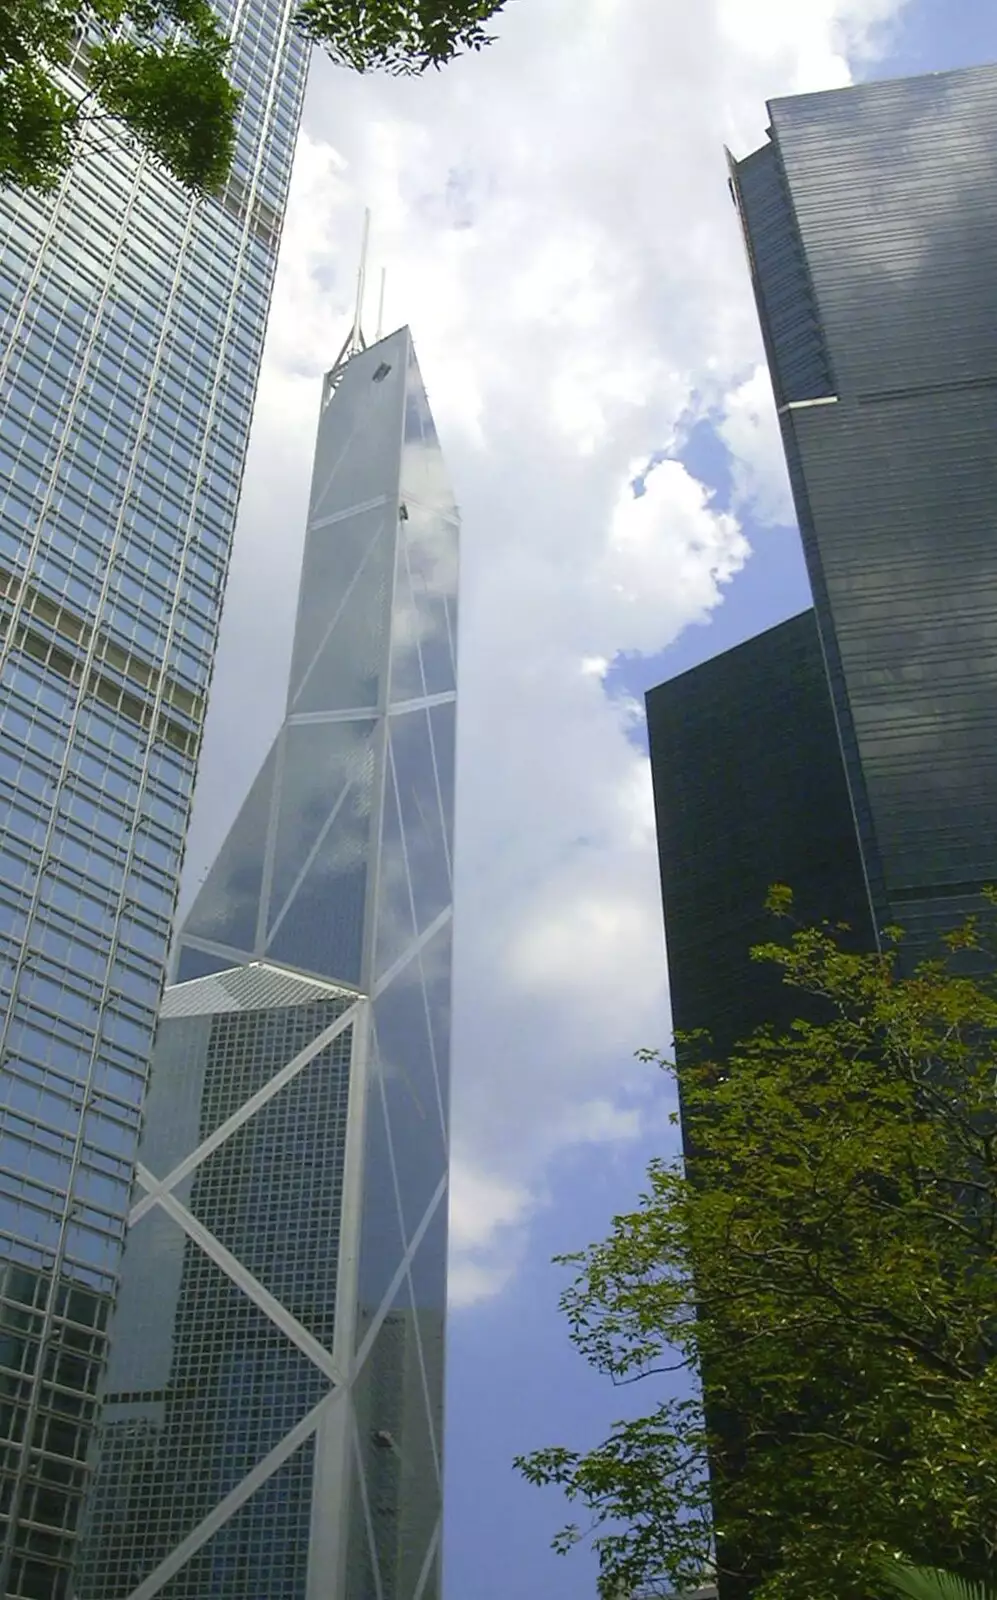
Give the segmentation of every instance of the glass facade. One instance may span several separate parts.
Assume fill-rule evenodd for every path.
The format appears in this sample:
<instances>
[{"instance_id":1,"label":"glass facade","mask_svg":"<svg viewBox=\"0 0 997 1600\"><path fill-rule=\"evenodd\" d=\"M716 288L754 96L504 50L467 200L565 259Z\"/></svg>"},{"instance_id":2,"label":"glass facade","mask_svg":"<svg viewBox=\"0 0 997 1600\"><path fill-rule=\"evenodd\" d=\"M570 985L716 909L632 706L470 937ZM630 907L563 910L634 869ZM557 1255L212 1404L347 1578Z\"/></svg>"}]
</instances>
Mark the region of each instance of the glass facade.
<instances>
[{"instance_id":1,"label":"glass facade","mask_svg":"<svg viewBox=\"0 0 997 1600\"><path fill-rule=\"evenodd\" d=\"M761 901L774 881L792 885L801 922L846 921L866 949L891 922L906 928L905 959L921 955L979 904L980 889L997 880L997 571L992 556L997 480L997 325L992 312L997 276L997 66L773 101L769 143L730 167L732 191L740 213L814 600L815 609L652 691L647 700L674 1020L680 1030L707 1028L721 1051L763 1023L786 1028L802 1001L749 959L748 948L770 934ZM711 1464L717 1523L722 1529L724 1486L736 1481L753 1443L704 1371L704 1405L716 1442ZM720 1600L746 1600L779 1563L778 1540L760 1525L749 1552L720 1543ZM683 1145L695 1163L695 1131L686 1121Z\"/></svg>"},{"instance_id":2,"label":"glass facade","mask_svg":"<svg viewBox=\"0 0 997 1600\"><path fill-rule=\"evenodd\" d=\"M997 174L992 157L997 130L997 67L983 67L772 102L770 144L732 167L839 727L878 925L899 921L916 949L953 926L978 904L979 887L997 879L997 572L993 560L993 507L997 498L997 323L993 315L993 285L997 277Z\"/></svg>"},{"instance_id":3,"label":"glass facade","mask_svg":"<svg viewBox=\"0 0 997 1600\"><path fill-rule=\"evenodd\" d=\"M708 1032L711 1047L679 1043L677 1054L683 1150L688 1172L695 1174L700 1121L691 1115L683 1090L683 1070L692 1059L724 1059L738 1043L763 1026L785 1031L801 1016L818 1023L828 1016L819 1001L784 985L776 968L751 960L751 948L780 935L764 906L774 883L792 887L795 918L803 925L847 923L852 944L869 949L875 940L868 889L815 613L809 610L648 692L646 703L665 923L673 1026L679 1033ZM778 1566L777 1533L760 1521L749 1552L723 1534L726 1492L739 1480L751 1457L752 1443L707 1363L700 1372L705 1417L712 1434L710 1462L722 1600L749 1600L759 1575Z\"/></svg>"},{"instance_id":4,"label":"glass facade","mask_svg":"<svg viewBox=\"0 0 997 1600\"><path fill-rule=\"evenodd\" d=\"M446 1295L450 976L456 662L458 519L408 331L403 329L329 373L323 390L286 719L176 940L176 978L163 1003L112 1345L107 1400L77 1582L78 1600L181 1600L439 1600L444 1316Z\"/></svg>"},{"instance_id":5,"label":"glass facade","mask_svg":"<svg viewBox=\"0 0 997 1600\"><path fill-rule=\"evenodd\" d=\"M781 882L794 890L796 916L804 925L844 920L866 947L873 939L871 913L815 616L812 609L650 691L646 700L674 1027L684 1032L707 1028L721 1053L764 1024L787 1027L800 1012L802 996L784 986L777 972L751 960L750 949L772 937L775 929L764 908L770 886Z\"/></svg>"},{"instance_id":6,"label":"glass facade","mask_svg":"<svg viewBox=\"0 0 997 1600\"><path fill-rule=\"evenodd\" d=\"M307 64L305 48L291 33L292 0L222 0L218 10L235 39L231 73L244 94L234 172L222 198L196 203L149 161L122 148L106 129L53 197L0 196L0 865L0 1593L57 1600L66 1593L90 1423L124 1233L148 1063L163 976L220 607Z\"/></svg>"}]
</instances>

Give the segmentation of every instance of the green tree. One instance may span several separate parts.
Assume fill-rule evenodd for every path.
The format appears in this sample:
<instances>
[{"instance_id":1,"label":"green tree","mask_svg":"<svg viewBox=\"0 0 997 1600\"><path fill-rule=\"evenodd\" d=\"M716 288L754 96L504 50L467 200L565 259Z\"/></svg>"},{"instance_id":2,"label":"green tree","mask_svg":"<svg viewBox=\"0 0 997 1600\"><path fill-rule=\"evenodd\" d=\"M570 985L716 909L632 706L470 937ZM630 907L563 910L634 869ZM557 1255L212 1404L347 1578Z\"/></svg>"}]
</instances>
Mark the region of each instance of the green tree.
<instances>
[{"instance_id":1,"label":"green tree","mask_svg":"<svg viewBox=\"0 0 997 1600\"><path fill-rule=\"evenodd\" d=\"M219 189L232 164L239 95L225 75L230 47L210 0L0 0L0 183L38 191L53 188L84 148L83 135L112 120L187 186L199 194ZM492 41L484 26L506 0L301 0L295 23L304 37L325 49L335 62L360 72L376 69L413 74L444 65L462 52L479 50Z\"/></svg>"},{"instance_id":2,"label":"green tree","mask_svg":"<svg viewBox=\"0 0 997 1600\"><path fill-rule=\"evenodd\" d=\"M130 136L195 192L217 189L228 173L234 148L235 117L240 97L224 75L229 46L208 0L0 0L0 183L41 191L54 186L81 150L83 135L117 119Z\"/></svg>"},{"instance_id":3,"label":"green tree","mask_svg":"<svg viewBox=\"0 0 997 1600\"><path fill-rule=\"evenodd\" d=\"M702 1040L679 1040L683 1115L692 1161L653 1161L637 1210L616 1218L608 1238L567 1261L576 1277L561 1299L574 1345L590 1363L618 1384L640 1383L651 1402L586 1453L554 1446L517 1460L529 1481L559 1486L587 1515L554 1541L562 1550L589 1534L599 1551L601 1594L607 1598L663 1576L678 1589L694 1585L713 1558L733 1591L766 1600L885 1600L884 1556L950 1568L969 1581L993 1581L997 1568L997 987L990 976L970 977L945 960L901 974L896 935L884 954L851 954L826 930L804 930L754 953L778 964L809 1016L781 1036L765 1029L722 1061L707 1059ZM978 930L972 923L950 942L984 959ZM690 1373L707 1374L707 1418L690 1391Z\"/></svg>"},{"instance_id":4,"label":"green tree","mask_svg":"<svg viewBox=\"0 0 997 1600\"><path fill-rule=\"evenodd\" d=\"M395 74L413 75L445 65L461 53L480 50L493 41L484 25L505 6L506 0L301 0L296 20L303 34L325 50L335 62L359 72L382 69Z\"/></svg>"}]
</instances>

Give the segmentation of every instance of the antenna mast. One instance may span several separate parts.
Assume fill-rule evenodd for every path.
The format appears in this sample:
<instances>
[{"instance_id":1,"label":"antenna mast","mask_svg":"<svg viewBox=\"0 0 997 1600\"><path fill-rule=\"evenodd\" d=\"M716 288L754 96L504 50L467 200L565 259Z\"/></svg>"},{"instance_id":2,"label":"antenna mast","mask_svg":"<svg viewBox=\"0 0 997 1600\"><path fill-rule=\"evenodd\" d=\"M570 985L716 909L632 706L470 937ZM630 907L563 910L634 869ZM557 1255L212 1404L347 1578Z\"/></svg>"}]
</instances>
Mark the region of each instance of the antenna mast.
<instances>
[{"instance_id":1,"label":"antenna mast","mask_svg":"<svg viewBox=\"0 0 997 1600\"><path fill-rule=\"evenodd\" d=\"M349 352L351 356L359 353L366 348L362 330L362 319L366 282L366 272L371 216L370 210L365 208L360 260L358 272L354 320L349 342Z\"/></svg>"},{"instance_id":2,"label":"antenna mast","mask_svg":"<svg viewBox=\"0 0 997 1600\"><path fill-rule=\"evenodd\" d=\"M382 268L381 273L379 303L378 316L376 334L376 342L380 342L383 335L383 320L386 276L386 268Z\"/></svg>"},{"instance_id":3,"label":"antenna mast","mask_svg":"<svg viewBox=\"0 0 997 1600\"><path fill-rule=\"evenodd\" d=\"M366 281L366 272L371 216L369 208L365 209L353 323L346 340L326 378L323 393L323 410L337 387L343 369L350 359L367 349L362 329L362 320ZM383 282L382 278L382 306L383 302Z\"/></svg>"}]
</instances>

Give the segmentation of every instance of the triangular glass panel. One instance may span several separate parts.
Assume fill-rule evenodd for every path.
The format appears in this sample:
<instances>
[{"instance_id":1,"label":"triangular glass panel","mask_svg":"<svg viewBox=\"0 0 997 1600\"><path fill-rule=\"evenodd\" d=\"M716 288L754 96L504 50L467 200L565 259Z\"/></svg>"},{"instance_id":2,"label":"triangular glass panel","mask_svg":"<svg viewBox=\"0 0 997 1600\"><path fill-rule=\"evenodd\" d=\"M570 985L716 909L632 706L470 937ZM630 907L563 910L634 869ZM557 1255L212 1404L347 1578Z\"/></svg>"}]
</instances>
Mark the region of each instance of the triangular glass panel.
<instances>
[{"instance_id":1,"label":"triangular glass panel","mask_svg":"<svg viewBox=\"0 0 997 1600\"><path fill-rule=\"evenodd\" d=\"M362 1346L402 1260L405 1248L398 1207L380 1076L374 1058L371 1068L365 1113L363 1196L358 1281L357 1347ZM376 1041L371 1038L371 1050L376 1052Z\"/></svg>"},{"instance_id":2,"label":"triangular glass panel","mask_svg":"<svg viewBox=\"0 0 997 1600\"><path fill-rule=\"evenodd\" d=\"M205 1076L210 1058L213 1021L211 1015L189 1015L161 1022L157 1034L154 1055L155 1070L151 1072L145 1103L144 1124L139 1156L143 1166L157 1178L165 1177L197 1146L205 1135L202 1118Z\"/></svg>"},{"instance_id":3,"label":"triangular glass panel","mask_svg":"<svg viewBox=\"0 0 997 1600\"><path fill-rule=\"evenodd\" d=\"M361 505L386 494L393 501L397 495L408 337L406 330L400 330L376 349L350 360L334 395L321 416L317 438L309 521Z\"/></svg>"},{"instance_id":4,"label":"triangular glass panel","mask_svg":"<svg viewBox=\"0 0 997 1600\"><path fill-rule=\"evenodd\" d=\"M385 782L385 792L380 845L376 919L376 940L375 973L378 978L411 946L416 934L393 771L389 761Z\"/></svg>"},{"instance_id":5,"label":"triangular glass panel","mask_svg":"<svg viewBox=\"0 0 997 1600\"><path fill-rule=\"evenodd\" d=\"M422 1319L410 1310L410 1330L406 1348L403 1374L399 1385L399 1447L403 1457L394 1551L396 1564L395 1591L400 1600L408 1600L417 1593L420 1578L433 1544L442 1507L440 1460L430 1413L430 1402L423 1359ZM382 1574L386 1563L382 1555Z\"/></svg>"},{"instance_id":6,"label":"triangular glass panel","mask_svg":"<svg viewBox=\"0 0 997 1600\"><path fill-rule=\"evenodd\" d=\"M307 661L295 645L295 688L288 709L297 714L377 707L379 701L382 676L387 669L389 641L390 586L395 562L396 530L394 507L387 515L382 509L382 531L368 551L345 603L330 614L327 607L331 597L338 608L343 595L323 596L328 621L336 621L319 648L309 639Z\"/></svg>"},{"instance_id":7,"label":"triangular glass panel","mask_svg":"<svg viewBox=\"0 0 997 1600\"><path fill-rule=\"evenodd\" d=\"M357 987L362 974L374 774L374 757L368 746L368 756L355 782L351 785L327 827L323 826L269 935L266 952L276 962ZM271 900L271 907L277 907L276 893Z\"/></svg>"},{"instance_id":8,"label":"triangular glass panel","mask_svg":"<svg viewBox=\"0 0 997 1600\"><path fill-rule=\"evenodd\" d=\"M410 1242L422 1222L448 1165L443 1115L432 1051L419 961L410 961L372 1004L378 1048L378 1063L384 1094L406 1238Z\"/></svg>"},{"instance_id":9,"label":"triangular glass panel","mask_svg":"<svg viewBox=\"0 0 997 1600\"><path fill-rule=\"evenodd\" d=\"M215 861L197 895L182 928L182 933L249 952L254 949L264 859L275 773L277 743L271 748Z\"/></svg>"},{"instance_id":10,"label":"triangular glass panel","mask_svg":"<svg viewBox=\"0 0 997 1600\"><path fill-rule=\"evenodd\" d=\"M423 1588L413 1596L413 1600L441 1600L442 1590L442 1563L439 1543L432 1557L428 1573Z\"/></svg>"},{"instance_id":11,"label":"triangular glass panel","mask_svg":"<svg viewBox=\"0 0 997 1600\"><path fill-rule=\"evenodd\" d=\"M458 574L458 533L456 524L446 520L433 511L413 502L406 502L406 517L402 525L407 588L403 591L408 615L399 610L397 589L392 628L404 639L417 639L421 658L421 669L417 674L420 687L405 694L397 692L392 681L392 700L397 701L424 693L431 695L453 691L456 681L446 601L456 593Z\"/></svg>"},{"instance_id":12,"label":"triangular glass panel","mask_svg":"<svg viewBox=\"0 0 997 1600\"><path fill-rule=\"evenodd\" d=\"M370 1597L374 1600L382 1593L380 1574L378 1568L367 1483L364 1444L369 1443L369 1430L365 1431L363 1441L358 1427L354 1426L350 1459L351 1481L349 1499L345 1593L351 1596ZM365 1414L365 1408L362 1403L360 1409Z\"/></svg>"},{"instance_id":13,"label":"triangular glass panel","mask_svg":"<svg viewBox=\"0 0 997 1600\"><path fill-rule=\"evenodd\" d=\"M423 445L428 434L432 443L433 422L426 393L422 382L414 349L409 349L404 418L404 445L417 449Z\"/></svg>"},{"instance_id":14,"label":"triangular glass panel","mask_svg":"<svg viewBox=\"0 0 997 1600\"><path fill-rule=\"evenodd\" d=\"M422 673L420 650L421 617L414 598L409 575L404 521L398 543L393 601L391 615L391 652L390 703L395 704L424 697L426 691Z\"/></svg>"},{"instance_id":15,"label":"triangular glass panel","mask_svg":"<svg viewBox=\"0 0 997 1600\"><path fill-rule=\"evenodd\" d=\"M444 1387L445 1327L447 1296L448 1210L445 1200L438 1208L415 1254L410 1269L415 1315L418 1329L426 1383L427 1403L438 1454L442 1457Z\"/></svg>"},{"instance_id":16,"label":"triangular glass panel","mask_svg":"<svg viewBox=\"0 0 997 1600\"><path fill-rule=\"evenodd\" d=\"M389 734L417 926L420 933L451 903L452 893L449 858L426 710L420 710L389 718Z\"/></svg>"},{"instance_id":17,"label":"triangular glass panel","mask_svg":"<svg viewBox=\"0 0 997 1600\"><path fill-rule=\"evenodd\" d=\"M394 506L381 506L357 512L330 523L322 521L306 533L290 681L290 703L292 708L303 679L330 631L353 605L360 574L369 559L378 559L377 545L394 518Z\"/></svg>"},{"instance_id":18,"label":"triangular glass panel","mask_svg":"<svg viewBox=\"0 0 997 1600\"><path fill-rule=\"evenodd\" d=\"M433 748L443 809L444 830L448 849L452 858L456 775L456 701L430 707L429 712Z\"/></svg>"},{"instance_id":19,"label":"triangular glass panel","mask_svg":"<svg viewBox=\"0 0 997 1600\"><path fill-rule=\"evenodd\" d=\"M456 685L456 676L452 657L448 625L446 596L425 592L420 597L422 658L427 694L432 695L452 692Z\"/></svg>"},{"instance_id":20,"label":"triangular glass panel","mask_svg":"<svg viewBox=\"0 0 997 1600\"><path fill-rule=\"evenodd\" d=\"M310 724L289 724L284 729L274 855L266 920L267 933L271 936L289 898L317 848L332 833L340 842L345 861L352 865L352 858L367 856L368 842L364 818L356 816L356 802L350 800L350 788L369 779L373 758L371 739L375 724L372 719Z\"/></svg>"},{"instance_id":21,"label":"triangular glass panel","mask_svg":"<svg viewBox=\"0 0 997 1600\"><path fill-rule=\"evenodd\" d=\"M404 1351L412 1328L408 1284L403 1278L386 1307L381 1305L376 1323L368 1318L369 1334L358 1341L363 1361L352 1388L354 1423L348 1566L346 1593L374 1600L395 1595L390 1580L394 1545L391 1532L398 1515L399 1470L402 1452L396 1402L396 1370L404 1361ZM382 1572L381 1559L385 1557L389 1573ZM362 1316L361 1333L368 1331Z\"/></svg>"},{"instance_id":22,"label":"triangular glass panel","mask_svg":"<svg viewBox=\"0 0 997 1600\"><path fill-rule=\"evenodd\" d=\"M202 951L188 944L181 938L174 983L183 983L227 970L237 963L239 958L232 955L220 955ZM251 954L251 949L239 953L244 957Z\"/></svg>"},{"instance_id":23,"label":"triangular glass panel","mask_svg":"<svg viewBox=\"0 0 997 1600\"><path fill-rule=\"evenodd\" d=\"M425 390L413 350L410 356L405 405L405 427L401 476L401 497L403 501L413 501L442 517L456 522L457 511Z\"/></svg>"},{"instance_id":24,"label":"triangular glass panel","mask_svg":"<svg viewBox=\"0 0 997 1600\"><path fill-rule=\"evenodd\" d=\"M422 974L441 1101L446 1126L449 1122L452 957L453 922L449 920L422 948L418 957Z\"/></svg>"},{"instance_id":25,"label":"triangular glass panel","mask_svg":"<svg viewBox=\"0 0 997 1600\"><path fill-rule=\"evenodd\" d=\"M440 1507L440 1491L427 1413L418 1336L406 1280L380 1326L354 1388L358 1453L383 1600L411 1600L434 1534Z\"/></svg>"}]
</instances>

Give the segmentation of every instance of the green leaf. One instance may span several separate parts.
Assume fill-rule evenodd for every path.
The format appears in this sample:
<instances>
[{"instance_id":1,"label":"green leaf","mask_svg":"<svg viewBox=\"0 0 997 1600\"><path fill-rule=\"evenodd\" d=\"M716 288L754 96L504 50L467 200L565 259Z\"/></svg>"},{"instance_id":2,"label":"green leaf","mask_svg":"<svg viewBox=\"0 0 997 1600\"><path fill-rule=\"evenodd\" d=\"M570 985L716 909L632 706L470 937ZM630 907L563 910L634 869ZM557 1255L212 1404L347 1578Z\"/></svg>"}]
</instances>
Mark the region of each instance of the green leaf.
<instances>
[{"instance_id":1,"label":"green leaf","mask_svg":"<svg viewBox=\"0 0 997 1600\"><path fill-rule=\"evenodd\" d=\"M881 1569L882 1577L898 1595L904 1596L906 1600L997 1600L997 1591L982 1582L974 1583L936 1568L915 1568L893 1563L884 1563Z\"/></svg>"},{"instance_id":2,"label":"green leaf","mask_svg":"<svg viewBox=\"0 0 997 1600\"><path fill-rule=\"evenodd\" d=\"M219 188L228 175L233 155L239 95L225 77L229 45L209 0L0 0L0 182L43 191L57 183L73 162L95 146L94 135L116 118L125 142L139 145L187 187L201 193ZM69 65L81 36L87 40L86 61L76 63L75 92L69 92L54 71Z\"/></svg>"},{"instance_id":3,"label":"green leaf","mask_svg":"<svg viewBox=\"0 0 997 1600\"><path fill-rule=\"evenodd\" d=\"M504 7L505 0L301 0L295 23L304 35L323 48L336 63L356 71L385 70L392 73L411 75L442 66L464 52L481 50L493 41L483 26Z\"/></svg>"},{"instance_id":4,"label":"green leaf","mask_svg":"<svg viewBox=\"0 0 997 1600\"><path fill-rule=\"evenodd\" d=\"M34 63L30 62L7 71L0 84L0 183L15 183L27 188L45 191L57 184L72 155L76 130L76 103L54 80Z\"/></svg>"},{"instance_id":5,"label":"green leaf","mask_svg":"<svg viewBox=\"0 0 997 1600\"><path fill-rule=\"evenodd\" d=\"M103 105L125 125L185 185L202 193L220 187L231 166L235 140L234 116L241 97L223 76L221 50L179 40L160 47L141 46L126 38L107 42L92 54L91 72Z\"/></svg>"}]
</instances>

